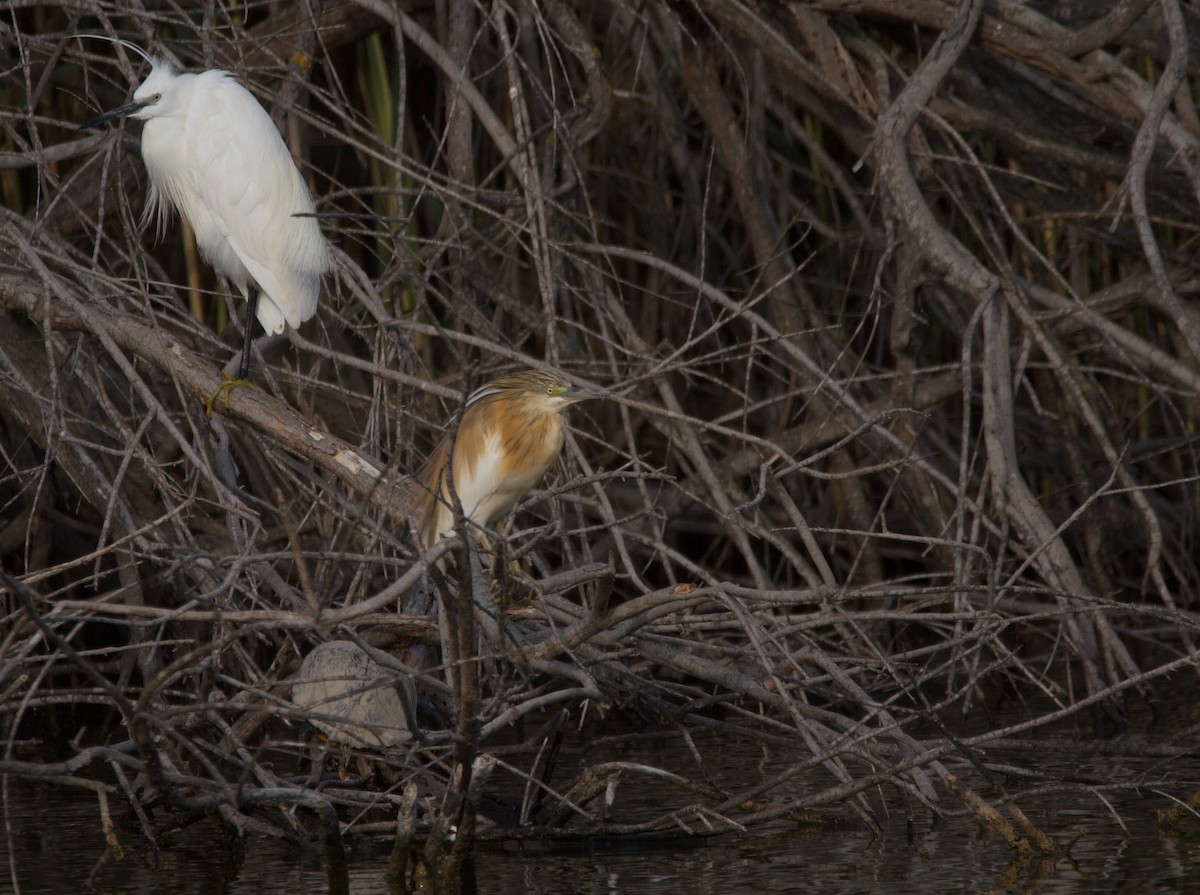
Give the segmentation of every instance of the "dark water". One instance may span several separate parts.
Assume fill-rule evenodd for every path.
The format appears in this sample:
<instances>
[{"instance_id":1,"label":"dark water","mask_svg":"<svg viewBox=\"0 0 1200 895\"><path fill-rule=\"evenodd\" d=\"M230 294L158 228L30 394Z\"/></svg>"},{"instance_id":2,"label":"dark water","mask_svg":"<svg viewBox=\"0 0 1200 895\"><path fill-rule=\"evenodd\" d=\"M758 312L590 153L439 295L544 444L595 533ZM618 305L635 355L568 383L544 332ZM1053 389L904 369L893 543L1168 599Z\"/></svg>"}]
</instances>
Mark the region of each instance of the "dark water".
<instances>
[{"instance_id":1,"label":"dark water","mask_svg":"<svg viewBox=\"0 0 1200 895\"><path fill-rule=\"evenodd\" d=\"M972 892L1147 892L1200 891L1200 820L1192 819L1174 834L1159 826L1148 803L1140 813L1136 801L1120 805L1120 820L1100 802L1056 805L1055 815L1069 826L1050 831L1061 844L1082 833L1066 855L1020 864L996 836L984 833L972 822L955 822L938 831L897 826L878 838L857 830L776 834L744 839L725 837L700 847L564 849L484 848L474 862L474 890L483 893L570 893L574 895L662 892L848 893L889 891L911 893ZM325 868L317 851L301 851L272 840L251 840L239 851L227 848L216 828L202 823L189 829L164 850L162 867L154 870L137 850L143 845L129 829L120 831L126 857L103 866L93 878L96 892L321 894L329 890ZM0 889L34 895L80 892L104 849L96 801L73 792L9 782L4 822L5 856ZM350 892L385 893L385 848L358 845L350 853Z\"/></svg>"}]
</instances>

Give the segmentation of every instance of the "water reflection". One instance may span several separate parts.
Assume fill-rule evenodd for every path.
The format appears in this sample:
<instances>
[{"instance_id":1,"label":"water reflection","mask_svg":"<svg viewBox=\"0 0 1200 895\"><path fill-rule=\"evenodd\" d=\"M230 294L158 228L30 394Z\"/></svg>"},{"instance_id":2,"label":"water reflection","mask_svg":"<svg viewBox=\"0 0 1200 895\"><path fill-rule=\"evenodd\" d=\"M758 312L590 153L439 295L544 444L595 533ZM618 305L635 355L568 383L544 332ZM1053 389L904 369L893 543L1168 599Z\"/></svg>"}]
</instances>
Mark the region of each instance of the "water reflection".
<instances>
[{"instance_id":1,"label":"water reflection","mask_svg":"<svg viewBox=\"0 0 1200 895\"><path fill-rule=\"evenodd\" d=\"M902 826L877 839L859 831L806 832L742 840L727 838L696 848L566 849L484 848L476 858L472 891L592 895L657 892L728 893L740 891L830 893L901 891L912 893L1008 891L1074 892L1085 886L1091 892L1168 891L1200 877L1200 849L1193 840L1160 834L1152 816L1136 818L1125 836L1109 814L1079 805L1077 819L1089 829L1064 857L1020 864L995 836L981 834L975 824L966 821L910 837ZM328 878L319 855L270 840L248 840L242 853L229 848L218 828L202 821L169 842L157 869L130 830L121 831L126 857L103 866L93 879L96 890L150 893L253 893L299 895L328 892ZM34 895L80 891L104 849L95 802L68 792L9 783L6 823L9 868L0 889ZM351 850L349 888L352 893L385 893L386 848L361 846Z\"/></svg>"},{"instance_id":2,"label":"water reflection","mask_svg":"<svg viewBox=\"0 0 1200 895\"><path fill-rule=\"evenodd\" d=\"M719 838L694 847L675 842L653 847L628 847L611 841L589 847L483 846L463 892L593 895L669 892L707 893L778 892L835 893L897 891L909 893L972 892L1130 892L1183 890L1200 877L1199 821L1187 819L1177 832L1159 826L1155 811L1165 803L1131 794L1105 797L1055 793L1023 805L1033 821L1063 846L1077 837L1065 855L1020 863L995 835L983 833L973 821L951 821L934 830L923 812L912 830L898 817L881 838L856 829ZM136 828L117 829L125 854L96 868L105 848L96 798L78 792L8 779L4 791L5 870L0 875L0 892L46 895L81 891L94 871L93 890L172 895L178 893L292 895L329 892L329 878L318 849L300 849L259 837L234 848L216 823L205 819L163 839L160 861ZM387 846L348 840L350 893L386 893ZM742 757L754 763L763 757L757 752Z\"/></svg>"}]
</instances>

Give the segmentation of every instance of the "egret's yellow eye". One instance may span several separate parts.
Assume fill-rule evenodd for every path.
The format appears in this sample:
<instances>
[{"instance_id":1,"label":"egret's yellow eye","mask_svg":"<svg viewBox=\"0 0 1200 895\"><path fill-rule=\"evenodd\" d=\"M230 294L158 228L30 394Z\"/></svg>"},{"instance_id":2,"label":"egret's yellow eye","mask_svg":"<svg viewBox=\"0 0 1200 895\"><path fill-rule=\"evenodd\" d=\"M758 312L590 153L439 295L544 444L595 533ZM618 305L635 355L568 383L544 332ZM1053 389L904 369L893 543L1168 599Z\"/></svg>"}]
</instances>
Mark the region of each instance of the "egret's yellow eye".
<instances>
[{"instance_id":1,"label":"egret's yellow eye","mask_svg":"<svg viewBox=\"0 0 1200 895\"><path fill-rule=\"evenodd\" d=\"M156 102L160 101L162 97L162 93L157 93L152 96L152 101Z\"/></svg>"}]
</instances>

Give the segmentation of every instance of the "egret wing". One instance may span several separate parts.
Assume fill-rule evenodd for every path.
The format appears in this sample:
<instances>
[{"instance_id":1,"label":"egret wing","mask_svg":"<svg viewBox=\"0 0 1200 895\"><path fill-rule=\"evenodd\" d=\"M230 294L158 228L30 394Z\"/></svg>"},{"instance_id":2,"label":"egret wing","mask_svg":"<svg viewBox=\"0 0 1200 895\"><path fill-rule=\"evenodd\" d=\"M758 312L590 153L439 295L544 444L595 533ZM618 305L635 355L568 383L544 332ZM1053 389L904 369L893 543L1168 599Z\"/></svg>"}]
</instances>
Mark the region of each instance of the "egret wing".
<instances>
[{"instance_id":1,"label":"egret wing","mask_svg":"<svg viewBox=\"0 0 1200 895\"><path fill-rule=\"evenodd\" d=\"M306 186L271 119L252 95L226 72L210 71L200 74L187 119L188 146L194 154L190 168L196 175L195 189L205 207L203 214L189 215L202 248L214 265L244 289L251 278L263 293L258 317L267 331L281 332L285 321L295 327L315 313L321 273L329 267L327 248L314 218L295 216L314 213L313 205Z\"/></svg>"}]
</instances>

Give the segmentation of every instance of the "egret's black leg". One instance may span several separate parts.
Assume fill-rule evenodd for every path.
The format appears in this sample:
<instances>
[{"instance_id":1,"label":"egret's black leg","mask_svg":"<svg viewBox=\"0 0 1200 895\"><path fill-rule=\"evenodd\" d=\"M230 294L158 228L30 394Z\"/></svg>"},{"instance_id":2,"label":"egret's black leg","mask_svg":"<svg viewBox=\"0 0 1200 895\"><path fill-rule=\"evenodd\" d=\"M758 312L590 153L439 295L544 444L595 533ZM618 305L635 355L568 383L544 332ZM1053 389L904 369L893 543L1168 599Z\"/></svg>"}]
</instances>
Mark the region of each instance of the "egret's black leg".
<instances>
[{"instance_id":1,"label":"egret's black leg","mask_svg":"<svg viewBox=\"0 0 1200 895\"><path fill-rule=\"evenodd\" d=\"M222 370L224 379L207 401L206 406L207 416L211 418L214 405L218 397L223 394L225 409L229 407L230 393L233 389L244 386L256 387L249 380L253 348L253 328L257 322L257 306L260 296L260 291L252 285L247 294L248 304L244 325L244 333L243 348L239 362L237 378L229 379L228 374Z\"/></svg>"},{"instance_id":2,"label":"egret's black leg","mask_svg":"<svg viewBox=\"0 0 1200 895\"><path fill-rule=\"evenodd\" d=\"M242 355L237 380L248 380L251 364L253 345L253 328L257 320L257 306L260 296L260 291L252 285L249 290L247 311L244 321L244 339Z\"/></svg>"}]
</instances>

